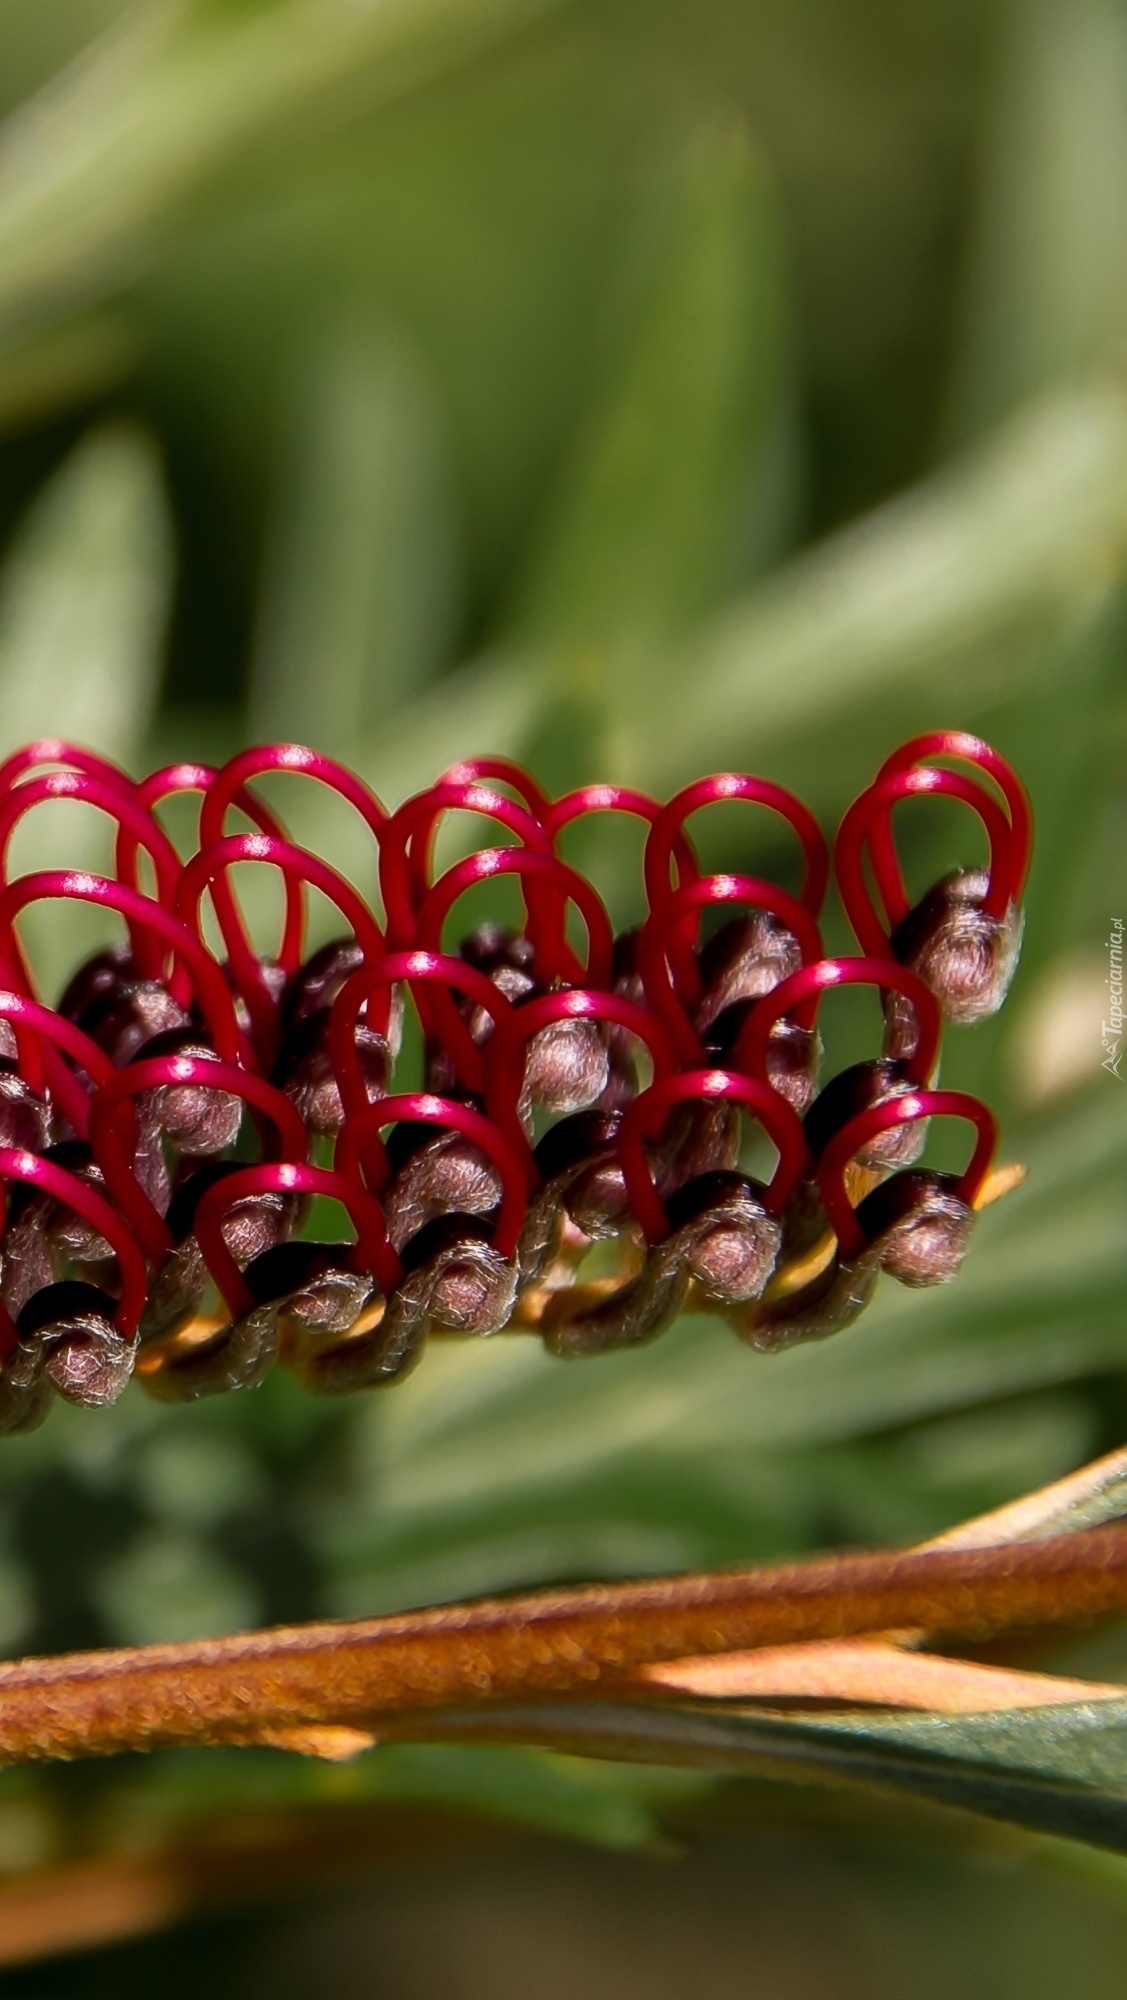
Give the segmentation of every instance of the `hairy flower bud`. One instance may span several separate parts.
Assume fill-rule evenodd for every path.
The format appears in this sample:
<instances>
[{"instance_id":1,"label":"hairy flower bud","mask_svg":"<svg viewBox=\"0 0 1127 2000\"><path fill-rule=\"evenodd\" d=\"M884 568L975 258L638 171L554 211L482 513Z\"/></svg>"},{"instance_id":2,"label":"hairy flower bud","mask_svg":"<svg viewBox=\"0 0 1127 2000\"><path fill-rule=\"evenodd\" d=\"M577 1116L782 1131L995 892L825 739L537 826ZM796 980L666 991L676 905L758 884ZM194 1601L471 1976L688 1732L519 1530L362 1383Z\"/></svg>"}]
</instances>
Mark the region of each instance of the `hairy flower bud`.
<instances>
[{"instance_id":1,"label":"hairy flower bud","mask_svg":"<svg viewBox=\"0 0 1127 2000\"><path fill-rule=\"evenodd\" d=\"M501 1198L501 1180L497 1169L474 1143L455 1131L436 1131L429 1125L407 1124L396 1127L388 1148L395 1176L383 1197L389 1237L398 1251L428 1222L452 1212L469 1216L491 1213Z\"/></svg>"},{"instance_id":2,"label":"hairy flower bud","mask_svg":"<svg viewBox=\"0 0 1127 2000\"><path fill-rule=\"evenodd\" d=\"M727 922L707 941L697 956L704 993L695 1015L694 1024L703 1036L726 1010L737 1003L755 1001L802 966L801 947L791 931L772 913L757 910Z\"/></svg>"},{"instance_id":3,"label":"hairy flower bud","mask_svg":"<svg viewBox=\"0 0 1127 2000\"><path fill-rule=\"evenodd\" d=\"M307 1011L287 1032L275 1064L273 1081L292 1101L310 1131L320 1136L335 1137L344 1121L344 1108L330 1052L329 1034L330 1008ZM357 1060L368 1096L373 1099L387 1091L394 1053L387 1038L362 1020L356 1026L354 1037Z\"/></svg>"},{"instance_id":4,"label":"hairy flower bud","mask_svg":"<svg viewBox=\"0 0 1127 2000\"><path fill-rule=\"evenodd\" d=\"M129 957L107 952L88 962L71 981L58 1008L102 1048L117 1068L133 1060L145 1044L169 1030L188 1027L190 1017L159 982L129 975Z\"/></svg>"},{"instance_id":5,"label":"hairy flower bud","mask_svg":"<svg viewBox=\"0 0 1127 2000\"><path fill-rule=\"evenodd\" d=\"M347 1263L350 1245L302 1240L277 1244L261 1253L247 1265L243 1276L259 1303L277 1306L280 1336L296 1332L308 1335L337 1335L349 1332L362 1314L372 1290L372 1280L367 1275L353 1271Z\"/></svg>"},{"instance_id":6,"label":"hairy flower bud","mask_svg":"<svg viewBox=\"0 0 1127 2000\"><path fill-rule=\"evenodd\" d=\"M873 1191L858 1205L858 1220L884 1271L902 1283L915 1288L948 1283L954 1278L964 1258L974 1222L974 1212L958 1194L958 1180L954 1176L917 1170L895 1174Z\"/></svg>"},{"instance_id":7,"label":"hairy flower bud","mask_svg":"<svg viewBox=\"0 0 1127 2000\"><path fill-rule=\"evenodd\" d=\"M20 1075L13 1060L0 1057L0 1146L8 1148L23 1148L32 1152L40 1152L50 1141L52 1120L51 1107L45 1100L32 1092Z\"/></svg>"},{"instance_id":8,"label":"hairy flower bud","mask_svg":"<svg viewBox=\"0 0 1127 2000\"><path fill-rule=\"evenodd\" d=\"M991 917L983 907L989 884L986 871L956 870L932 887L898 927L891 942L897 959L915 971L936 995L948 1020L965 1025L990 1017L1003 1004L1014 974L1021 945L1022 921L1020 908L1012 903L1002 918Z\"/></svg>"},{"instance_id":9,"label":"hairy flower bud","mask_svg":"<svg viewBox=\"0 0 1127 2000\"><path fill-rule=\"evenodd\" d=\"M244 1108L242 1100L229 1090L213 1089L198 1083L168 1083L142 1094L139 1101L170 1145L187 1157L214 1157L235 1143L241 1128ZM215 1054L210 1045L186 1028L174 1028L155 1037L139 1051L138 1060L177 1055L206 1059Z\"/></svg>"},{"instance_id":10,"label":"hairy flower bud","mask_svg":"<svg viewBox=\"0 0 1127 2000\"><path fill-rule=\"evenodd\" d=\"M672 1195L668 1205L673 1245L687 1273L710 1304L736 1304L760 1297L774 1272L783 1237L782 1224L765 1209L761 1190L744 1176L729 1172L709 1174L696 1179Z\"/></svg>"},{"instance_id":11,"label":"hairy flower bud","mask_svg":"<svg viewBox=\"0 0 1127 2000\"><path fill-rule=\"evenodd\" d=\"M115 1300L99 1288L84 1282L66 1280L50 1284L34 1292L18 1315L17 1328L22 1345L40 1352L44 1377L64 1400L86 1408L104 1407L118 1400L132 1372L136 1346L121 1335L114 1323Z\"/></svg>"},{"instance_id":12,"label":"hairy flower bud","mask_svg":"<svg viewBox=\"0 0 1127 2000\"><path fill-rule=\"evenodd\" d=\"M862 1111L891 1098L910 1094L916 1086L906 1079L902 1064L893 1058L883 1057L852 1065L839 1073L823 1089L804 1118L804 1131L813 1157L818 1159L835 1133ZM857 1155L857 1164L871 1170L885 1170L909 1164L920 1156L926 1141L927 1120L919 1120L890 1128L862 1148Z\"/></svg>"}]
</instances>

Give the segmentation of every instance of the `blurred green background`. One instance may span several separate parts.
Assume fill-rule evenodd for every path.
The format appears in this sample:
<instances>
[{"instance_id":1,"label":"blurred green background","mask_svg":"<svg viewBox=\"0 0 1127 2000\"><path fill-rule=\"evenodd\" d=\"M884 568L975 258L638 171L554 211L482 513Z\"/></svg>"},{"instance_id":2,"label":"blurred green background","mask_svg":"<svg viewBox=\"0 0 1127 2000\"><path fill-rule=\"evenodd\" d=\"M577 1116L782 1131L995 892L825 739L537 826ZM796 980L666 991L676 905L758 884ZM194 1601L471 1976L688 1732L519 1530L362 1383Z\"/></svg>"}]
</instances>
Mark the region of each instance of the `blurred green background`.
<instances>
[{"instance_id":1,"label":"blurred green background","mask_svg":"<svg viewBox=\"0 0 1127 2000\"><path fill-rule=\"evenodd\" d=\"M1127 9L1120 0L694 0L55 0L0 0L0 749L60 729L141 768L291 735L345 756L391 803L475 751L522 756L552 788L602 776L668 789L711 767L744 766L794 785L831 825L898 738L928 726L974 727L1016 760L1034 792L1039 831L1021 975L999 1021L949 1040L943 1079L990 1096L1028 1185L982 1221L965 1274L948 1294L884 1293L864 1323L835 1344L763 1360L710 1323L687 1321L653 1350L568 1368L521 1341L442 1350L390 1397L317 1403L280 1377L252 1396L170 1411L131 1393L111 1414L65 1411L0 1453L0 1643L11 1655L408 1606L495 1588L915 1539L1062 1474L1127 1433L1127 1087L1100 1069L1109 922L1124 912L1127 502ZM1121 1993L1127 1912L1125 1864L907 1807L518 1752L396 1749L333 1770L242 1752L6 1774L0 1789L0 1869L109 1871L104 1931L132 1866L179 1885L116 1922L122 1933L196 1915L193 1929L11 1974L12 1993L185 1992L497 1996L558 1991L794 1995ZM103 860L102 835L78 809L56 805L19 832L17 866ZM721 809L698 823L706 857L791 879L759 817ZM292 780L276 796L295 833L358 873L370 864L353 826ZM919 887L969 853L967 825L939 807L904 816L909 866ZM231 1880L248 1914L208 1915L221 1894L198 1858L218 1827L279 1859ZM638 914L637 851L598 834L581 850L619 921ZM94 941L71 917L32 935L47 992ZM1127 1681L1127 1644L1113 1634L1069 1660ZM842 1005L840 1049L866 1025ZM324 1856L353 1887L328 1894ZM258 1906L272 1879L287 1910Z\"/></svg>"}]
</instances>

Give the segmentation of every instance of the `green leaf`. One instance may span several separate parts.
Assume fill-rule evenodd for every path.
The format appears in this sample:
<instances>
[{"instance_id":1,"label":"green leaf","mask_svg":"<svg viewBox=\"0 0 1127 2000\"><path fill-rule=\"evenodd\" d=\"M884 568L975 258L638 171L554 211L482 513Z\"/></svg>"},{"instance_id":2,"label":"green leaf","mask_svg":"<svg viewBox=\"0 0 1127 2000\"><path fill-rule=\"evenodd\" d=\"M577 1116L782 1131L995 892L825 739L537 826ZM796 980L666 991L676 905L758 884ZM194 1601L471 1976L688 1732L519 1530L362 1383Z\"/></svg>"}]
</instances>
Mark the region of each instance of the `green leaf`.
<instances>
[{"instance_id":1,"label":"green leaf","mask_svg":"<svg viewBox=\"0 0 1127 2000\"><path fill-rule=\"evenodd\" d=\"M346 756L359 737L377 730L406 697L418 698L449 649L455 606L454 527L439 415L422 363L404 336L354 319L321 330L291 372L251 694L251 735L311 742Z\"/></svg>"},{"instance_id":2,"label":"green leaf","mask_svg":"<svg viewBox=\"0 0 1127 2000\"><path fill-rule=\"evenodd\" d=\"M1006 10L984 167L978 190L962 336L956 355L948 428L958 438L982 428L1037 391L1113 358L1121 341L1127 282L1127 20L1119 0L1074 0L1065 13L1051 0L1024 0Z\"/></svg>"},{"instance_id":3,"label":"green leaf","mask_svg":"<svg viewBox=\"0 0 1127 2000\"><path fill-rule=\"evenodd\" d=\"M775 215L763 170L738 127L709 127L686 138L648 198L643 234L632 324L605 392L591 409L523 581L512 630L528 644L648 657L746 579L780 532L767 516L779 492L778 472L787 401L780 396L781 287Z\"/></svg>"},{"instance_id":4,"label":"green leaf","mask_svg":"<svg viewBox=\"0 0 1127 2000\"><path fill-rule=\"evenodd\" d=\"M960 1808L1035 1831L1060 1835L1127 1852L1127 1696L1084 1703L975 1715L853 1715L816 1720L777 1716L736 1706L579 1704L491 1713L480 1733L518 1730L525 1740L584 1745L588 1752L685 1763L727 1773L872 1786ZM474 1718L460 1716L455 1727L468 1738L475 1734Z\"/></svg>"},{"instance_id":5,"label":"green leaf","mask_svg":"<svg viewBox=\"0 0 1127 2000\"><path fill-rule=\"evenodd\" d=\"M980 709L1023 687L1075 621L1106 601L1127 573L1127 397L1111 379L1039 400L944 472L791 564L697 638L690 652L654 672L629 721L627 774L659 791L713 766L730 767L746 759L802 786L804 770L833 755L846 790L855 772L840 772L840 728L849 715L851 743L861 738L860 716L880 702L882 741L934 718L937 687L945 710L967 726Z\"/></svg>"},{"instance_id":6,"label":"green leaf","mask_svg":"<svg viewBox=\"0 0 1127 2000\"><path fill-rule=\"evenodd\" d=\"M149 437L134 428L111 424L94 432L79 445L39 496L20 528L0 577L0 712L4 753L40 736L64 734L128 765L137 761L158 696L161 648L171 582L170 528L159 461ZM33 866L103 866L110 856L110 822L87 808L41 808L16 832L11 865L16 873ZM50 995L75 958L83 927L59 926L56 905L29 914L25 926L44 991Z\"/></svg>"},{"instance_id":7,"label":"green leaf","mask_svg":"<svg viewBox=\"0 0 1127 2000\"><path fill-rule=\"evenodd\" d=\"M123 762L135 758L147 735L158 692L159 654L171 578L170 531L157 452L145 433L122 426L107 426L89 435L58 471L25 518L0 577L0 703L5 751L41 735L68 734Z\"/></svg>"},{"instance_id":8,"label":"green leaf","mask_svg":"<svg viewBox=\"0 0 1127 2000\"><path fill-rule=\"evenodd\" d=\"M252 142L282 131L297 113L340 92L377 101L415 86L541 11L551 0L294 0L221 14L188 0L164 0L164 4L132 10L71 67L8 120L0 153L0 334L104 296L150 251L162 220Z\"/></svg>"}]
</instances>

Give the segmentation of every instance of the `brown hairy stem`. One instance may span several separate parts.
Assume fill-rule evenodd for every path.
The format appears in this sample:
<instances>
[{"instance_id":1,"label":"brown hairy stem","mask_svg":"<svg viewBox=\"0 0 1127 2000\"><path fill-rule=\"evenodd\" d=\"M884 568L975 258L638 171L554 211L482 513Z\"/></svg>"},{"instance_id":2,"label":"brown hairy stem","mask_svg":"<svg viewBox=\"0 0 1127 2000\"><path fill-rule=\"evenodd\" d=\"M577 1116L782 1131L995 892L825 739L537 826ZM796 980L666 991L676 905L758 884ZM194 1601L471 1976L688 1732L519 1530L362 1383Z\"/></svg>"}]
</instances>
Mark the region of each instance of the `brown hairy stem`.
<instances>
[{"instance_id":1,"label":"brown hairy stem","mask_svg":"<svg viewBox=\"0 0 1127 2000\"><path fill-rule=\"evenodd\" d=\"M662 1661L914 1627L974 1636L1020 1627L1080 1622L1127 1608L1127 1526L1117 1525L1002 1547L876 1553L514 1596L360 1621L283 1628L219 1639L16 1662L0 1669L0 1759L70 1758L167 1745L272 1742L331 1756L359 1749L369 1734L426 1736L426 1710L622 1693L645 1698L638 1670Z\"/></svg>"}]
</instances>

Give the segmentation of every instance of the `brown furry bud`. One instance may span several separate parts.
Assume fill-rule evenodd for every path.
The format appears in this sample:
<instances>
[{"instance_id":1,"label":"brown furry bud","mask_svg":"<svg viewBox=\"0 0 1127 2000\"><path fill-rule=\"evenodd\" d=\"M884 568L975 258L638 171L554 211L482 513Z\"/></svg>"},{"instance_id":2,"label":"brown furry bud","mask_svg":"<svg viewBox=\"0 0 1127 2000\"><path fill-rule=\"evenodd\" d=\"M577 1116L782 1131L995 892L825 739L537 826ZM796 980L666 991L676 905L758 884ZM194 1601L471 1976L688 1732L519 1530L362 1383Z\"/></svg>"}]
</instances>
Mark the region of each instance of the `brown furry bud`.
<instances>
[{"instance_id":1,"label":"brown furry bud","mask_svg":"<svg viewBox=\"0 0 1127 2000\"><path fill-rule=\"evenodd\" d=\"M207 1338L181 1347L173 1346L156 1367L145 1369L139 1376L148 1394L163 1402L191 1402L210 1395L259 1386L278 1357L278 1304L270 1303L257 1308L242 1319L225 1325Z\"/></svg>"},{"instance_id":2,"label":"brown furry bud","mask_svg":"<svg viewBox=\"0 0 1127 2000\"><path fill-rule=\"evenodd\" d=\"M529 938L493 924L484 924L459 944L459 956L475 969L484 973L506 999L514 1003L543 991L533 976L534 952ZM440 1042L427 1046L427 1088L445 1095L461 1095L462 1087L455 1067ZM464 995L453 993L450 997L466 1025L470 1037L479 1048L485 1046L494 1030L493 1014Z\"/></svg>"},{"instance_id":3,"label":"brown furry bud","mask_svg":"<svg viewBox=\"0 0 1127 2000\"><path fill-rule=\"evenodd\" d=\"M282 996L282 1016L287 1030L312 1015L330 1008L346 979L363 964L363 951L354 936L332 940L310 956L289 981Z\"/></svg>"},{"instance_id":4,"label":"brown furry bud","mask_svg":"<svg viewBox=\"0 0 1127 2000\"><path fill-rule=\"evenodd\" d=\"M245 1278L258 1302L277 1304L280 1334L337 1335L349 1332L363 1313L372 1289L372 1281L367 1275L350 1270L347 1260L350 1245L302 1240L276 1245L261 1254L246 1267Z\"/></svg>"},{"instance_id":5,"label":"brown furry bud","mask_svg":"<svg viewBox=\"0 0 1127 2000\"><path fill-rule=\"evenodd\" d=\"M964 1025L993 1015L1003 1004L1015 971L1021 943L1022 917L1020 909L1013 904L1001 920L987 915L982 907L989 883L985 871L958 870L938 882L907 915L891 941L898 960L916 972L935 993L948 1020Z\"/></svg>"},{"instance_id":6,"label":"brown furry bud","mask_svg":"<svg viewBox=\"0 0 1127 2000\"><path fill-rule=\"evenodd\" d=\"M402 1250L406 1274L396 1292L396 1299L425 1311L429 1319L454 1332L484 1336L501 1331L510 1318L516 1298L517 1268L498 1256L489 1242L487 1227L462 1214L439 1218L427 1226Z\"/></svg>"},{"instance_id":7,"label":"brown furry bud","mask_svg":"<svg viewBox=\"0 0 1127 2000\"><path fill-rule=\"evenodd\" d=\"M847 1067L831 1080L820 1093L804 1118L804 1130L813 1158L818 1159L829 1142L844 1125L868 1107L910 1093L917 1087L905 1079L903 1066L892 1058L883 1057ZM925 1144L929 1120L920 1119L889 1128L861 1149L856 1156L859 1166L877 1170L905 1166L918 1158Z\"/></svg>"},{"instance_id":8,"label":"brown furry bud","mask_svg":"<svg viewBox=\"0 0 1127 2000\"><path fill-rule=\"evenodd\" d=\"M32 1193L30 1205L42 1204L43 1232L52 1264L60 1274L66 1264L99 1265L108 1263L115 1256L111 1246L93 1224L66 1204L51 1197ZM62 1165L105 1197L106 1191L103 1176L87 1145L79 1140L69 1140L46 1148L43 1156Z\"/></svg>"},{"instance_id":9,"label":"brown furry bud","mask_svg":"<svg viewBox=\"0 0 1127 2000\"><path fill-rule=\"evenodd\" d=\"M872 1248L879 1257L882 1270L910 1287L927 1287L951 1282L964 1259L974 1221L974 1211L958 1196L958 1180L952 1176L916 1170L897 1174L872 1191L859 1205L858 1218Z\"/></svg>"},{"instance_id":10,"label":"brown furry bud","mask_svg":"<svg viewBox=\"0 0 1127 2000\"><path fill-rule=\"evenodd\" d=\"M538 1106L549 1112L567 1114L582 1111L593 1105L607 1087L609 1068L606 1040L597 1021L579 1018L558 1021L529 1037L521 1102L525 1107Z\"/></svg>"},{"instance_id":11,"label":"brown furry bud","mask_svg":"<svg viewBox=\"0 0 1127 2000\"><path fill-rule=\"evenodd\" d=\"M648 1250L640 1270L608 1298L543 1327L544 1343L553 1354L568 1358L578 1358L642 1344L659 1336L671 1325L687 1303L690 1280L675 1240L669 1239Z\"/></svg>"},{"instance_id":12,"label":"brown furry bud","mask_svg":"<svg viewBox=\"0 0 1127 2000\"><path fill-rule=\"evenodd\" d=\"M305 1014L287 1034L275 1066L274 1081L295 1105L310 1131L322 1136L336 1137L344 1121L344 1109L330 1054L329 1037L330 1010L324 1009ZM393 1055L387 1039L361 1020L354 1031L357 1058L368 1095L371 1099L387 1091Z\"/></svg>"},{"instance_id":13,"label":"brown furry bud","mask_svg":"<svg viewBox=\"0 0 1127 2000\"><path fill-rule=\"evenodd\" d=\"M51 1108L45 1101L32 1092L19 1074L14 1062L0 1058L0 1147L19 1148L38 1154L50 1142Z\"/></svg>"},{"instance_id":14,"label":"brown furry bud","mask_svg":"<svg viewBox=\"0 0 1127 2000\"><path fill-rule=\"evenodd\" d=\"M673 1228L671 1242L689 1275L710 1303L731 1305L760 1297L773 1274L782 1242L782 1225L763 1205L762 1190L739 1173L718 1173L702 1176L677 1192L669 1204L669 1218Z\"/></svg>"},{"instance_id":15,"label":"brown furry bud","mask_svg":"<svg viewBox=\"0 0 1127 2000\"><path fill-rule=\"evenodd\" d=\"M136 1345L123 1337L113 1323L115 1300L97 1287L82 1282L64 1281L48 1285L33 1294L20 1312L17 1327L22 1345L38 1347L43 1357L43 1376L64 1400L83 1407L106 1407L118 1399L132 1373Z\"/></svg>"},{"instance_id":16,"label":"brown furry bud","mask_svg":"<svg viewBox=\"0 0 1127 2000\"><path fill-rule=\"evenodd\" d=\"M871 1301L881 1266L874 1252L845 1263L835 1258L807 1284L782 1297L755 1302L725 1318L741 1340L759 1351L775 1352L812 1340L827 1338L853 1325Z\"/></svg>"},{"instance_id":17,"label":"brown furry bud","mask_svg":"<svg viewBox=\"0 0 1127 2000\"><path fill-rule=\"evenodd\" d=\"M157 1036L189 1025L189 1017L161 984L152 980L120 979L113 983L100 984L94 980L95 993L89 1004L72 1018L105 1052L116 1067L121 1067L135 1059L142 1048Z\"/></svg>"},{"instance_id":18,"label":"brown furry bud","mask_svg":"<svg viewBox=\"0 0 1127 2000\"><path fill-rule=\"evenodd\" d=\"M388 1151L396 1174L383 1198L389 1236L398 1251L428 1222L452 1212L462 1215L479 1215L491 1212L501 1200L501 1181L497 1169L479 1149L458 1132L435 1132L434 1126L404 1123L396 1127L389 1140Z\"/></svg>"},{"instance_id":19,"label":"brown furry bud","mask_svg":"<svg viewBox=\"0 0 1127 2000\"><path fill-rule=\"evenodd\" d=\"M210 1157L223 1152L237 1141L242 1122L244 1105L236 1093L195 1084L165 1084L143 1094L139 1100L160 1132L177 1151L189 1157ZM206 1058L215 1054L210 1044L184 1028L176 1028L156 1036L138 1052L138 1060L175 1055Z\"/></svg>"},{"instance_id":20,"label":"brown furry bud","mask_svg":"<svg viewBox=\"0 0 1127 2000\"><path fill-rule=\"evenodd\" d=\"M698 962L705 993L694 1019L698 1032L704 1035L723 1012L736 1003L754 1001L770 991L785 978L802 967L801 950L792 932L769 912L755 911L725 923L701 949Z\"/></svg>"}]
</instances>

